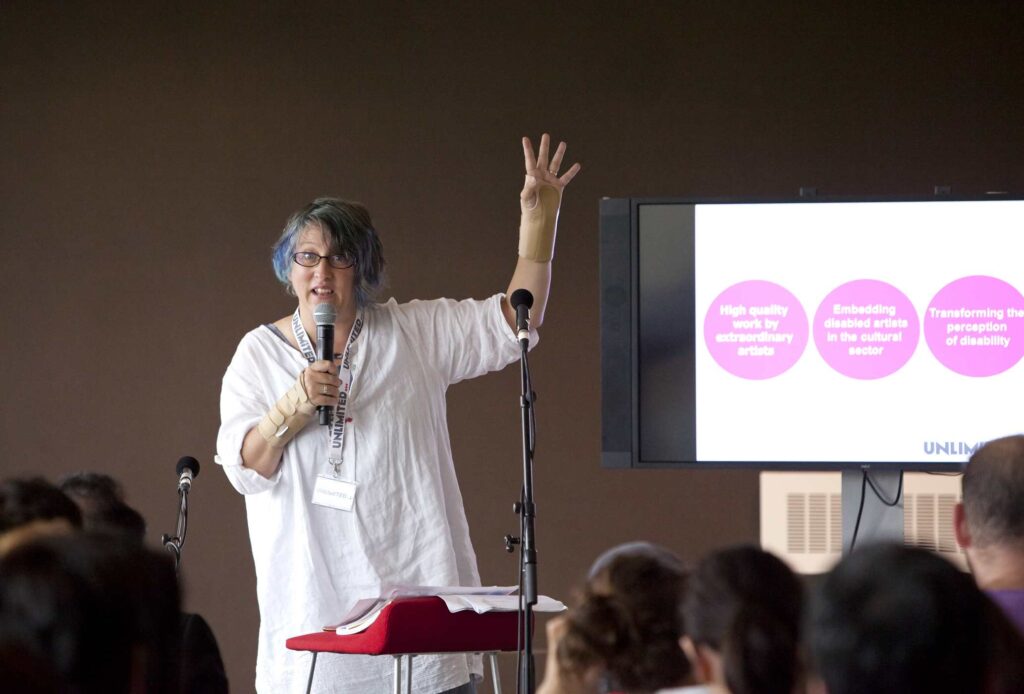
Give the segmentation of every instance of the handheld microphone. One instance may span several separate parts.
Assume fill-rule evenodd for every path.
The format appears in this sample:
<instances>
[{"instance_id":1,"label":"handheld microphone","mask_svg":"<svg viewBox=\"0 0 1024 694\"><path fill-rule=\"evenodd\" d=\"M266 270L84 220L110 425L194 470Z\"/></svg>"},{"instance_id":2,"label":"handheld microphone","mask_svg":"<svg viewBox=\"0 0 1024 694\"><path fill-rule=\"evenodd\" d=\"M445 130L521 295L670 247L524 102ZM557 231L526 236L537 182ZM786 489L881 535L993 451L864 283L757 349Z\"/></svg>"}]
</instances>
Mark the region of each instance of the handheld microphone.
<instances>
[{"instance_id":1,"label":"handheld microphone","mask_svg":"<svg viewBox=\"0 0 1024 694\"><path fill-rule=\"evenodd\" d=\"M523 346L527 346L529 339L529 330L530 310L535 299L529 290L520 288L514 291L511 295L509 301L516 314L516 322L517 338Z\"/></svg>"},{"instance_id":2,"label":"handheld microphone","mask_svg":"<svg viewBox=\"0 0 1024 694\"><path fill-rule=\"evenodd\" d=\"M331 303L318 303L314 309L314 321L316 325L316 360L334 360L334 325L336 318L336 309ZM328 405L319 405L317 408L320 425L329 425L333 415L333 408Z\"/></svg>"},{"instance_id":3,"label":"handheld microphone","mask_svg":"<svg viewBox=\"0 0 1024 694\"><path fill-rule=\"evenodd\" d=\"M176 473L179 477L178 486L179 493L187 493L190 489L192 482L199 474L200 466L199 462L193 457L189 456L183 456L178 462L176 466Z\"/></svg>"}]
</instances>

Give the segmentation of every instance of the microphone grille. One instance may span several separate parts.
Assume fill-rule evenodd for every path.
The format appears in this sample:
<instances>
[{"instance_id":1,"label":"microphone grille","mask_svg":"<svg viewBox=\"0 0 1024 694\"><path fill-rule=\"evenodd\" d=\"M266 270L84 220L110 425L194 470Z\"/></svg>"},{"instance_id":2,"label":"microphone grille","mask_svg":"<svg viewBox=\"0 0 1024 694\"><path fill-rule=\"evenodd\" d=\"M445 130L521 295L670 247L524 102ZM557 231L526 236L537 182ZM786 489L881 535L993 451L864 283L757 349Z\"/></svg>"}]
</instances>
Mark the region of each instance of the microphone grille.
<instances>
[{"instance_id":1,"label":"microphone grille","mask_svg":"<svg viewBox=\"0 0 1024 694\"><path fill-rule=\"evenodd\" d=\"M334 306L329 303L318 303L314 309L314 323L319 326L324 325L333 325L336 319L336 311Z\"/></svg>"},{"instance_id":2,"label":"microphone grille","mask_svg":"<svg viewBox=\"0 0 1024 694\"><path fill-rule=\"evenodd\" d=\"M532 308L534 298L531 292L526 289L521 288L513 291L509 299L510 303L513 308L517 308L521 305L524 305L528 309Z\"/></svg>"},{"instance_id":3,"label":"microphone grille","mask_svg":"<svg viewBox=\"0 0 1024 694\"><path fill-rule=\"evenodd\" d=\"M180 458L176 466L176 474L180 476L185 469L191 469L193 478L198 477L200 466L198 460L191 456L185 456Z\"/></svg>"}]
</instances>

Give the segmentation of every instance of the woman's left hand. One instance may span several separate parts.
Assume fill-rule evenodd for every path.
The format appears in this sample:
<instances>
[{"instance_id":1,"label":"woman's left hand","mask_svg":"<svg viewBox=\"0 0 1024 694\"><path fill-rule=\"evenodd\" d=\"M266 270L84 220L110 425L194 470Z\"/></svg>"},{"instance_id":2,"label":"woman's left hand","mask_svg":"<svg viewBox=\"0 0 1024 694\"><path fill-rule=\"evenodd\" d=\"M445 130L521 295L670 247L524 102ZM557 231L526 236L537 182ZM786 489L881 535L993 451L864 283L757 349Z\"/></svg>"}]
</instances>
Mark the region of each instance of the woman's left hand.
<instances>
[{"instance_id":1,"label":"woman's left hand","mask_svg":"<svg viewBox=\"0 0 1024 694\"><path fill-rule=\"evenodd\" d=\"M535 155L532 143L528 137L523 137L523 143L525 170L526 175L523 189L520 195L523 206L528 209L534 207L537 202L537 191L542 184L556 188L560 193L567 186L579 171L581 167L579 163L575 163L561 175L558 174L566 151L566 142L560 142L555 151L549 158L550 136L546 133L541 136L539 149Z\"/></svg>"}]
</instances>

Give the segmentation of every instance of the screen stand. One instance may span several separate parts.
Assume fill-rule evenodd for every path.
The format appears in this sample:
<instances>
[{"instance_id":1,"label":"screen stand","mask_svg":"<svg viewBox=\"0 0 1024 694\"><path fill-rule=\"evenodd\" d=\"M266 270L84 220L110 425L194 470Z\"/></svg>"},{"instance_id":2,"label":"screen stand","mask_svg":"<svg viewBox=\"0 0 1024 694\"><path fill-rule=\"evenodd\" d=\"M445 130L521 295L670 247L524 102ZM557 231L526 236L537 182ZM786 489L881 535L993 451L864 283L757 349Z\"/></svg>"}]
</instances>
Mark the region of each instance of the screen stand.
<instances>
[{"instance_id":1,"label":"screen stand","mask_svg":"<svg viewBox=\"0 0 1024 694\"><path fill-rule=\"evenodd\" d=\"M879 493L888 500L899 500L894 506L885 505L870 485L865 483L863 470L843 470L841 494L843 555L847 554L851 547L863 490L863 509L856 538L856 546L862 546L870 542L884 541L904 542L904 506L900 483L902 471L870 471L870 478Z\"/></svg>"}]
</instances>

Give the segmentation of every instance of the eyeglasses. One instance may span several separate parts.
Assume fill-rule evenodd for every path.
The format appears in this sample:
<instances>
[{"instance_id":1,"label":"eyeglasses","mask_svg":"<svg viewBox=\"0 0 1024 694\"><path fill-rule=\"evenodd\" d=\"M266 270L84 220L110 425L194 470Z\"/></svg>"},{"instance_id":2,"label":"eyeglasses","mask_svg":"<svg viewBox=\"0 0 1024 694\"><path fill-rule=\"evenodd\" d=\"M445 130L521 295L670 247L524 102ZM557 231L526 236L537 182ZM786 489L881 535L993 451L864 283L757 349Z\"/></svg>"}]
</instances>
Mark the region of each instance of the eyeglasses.
<instances>
[{"instance_id":1,"label":"eyeglasses","mask_svg":"<svg viewBox=\"0 0 1024 694\"><path fill-rule=\"evenodd\" d=\"M319 265L321 259L326 259L331 267L340 270L351 268L355 263L355 259L345 254L337 254L326 256L320 255L316 253L307 251L308 252L297 252L292 255L293 261L297 264L304 267L313 268Z\"/></svg>"}]
</instances>

